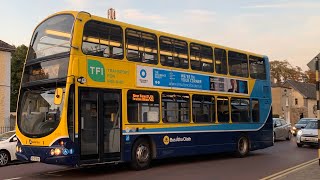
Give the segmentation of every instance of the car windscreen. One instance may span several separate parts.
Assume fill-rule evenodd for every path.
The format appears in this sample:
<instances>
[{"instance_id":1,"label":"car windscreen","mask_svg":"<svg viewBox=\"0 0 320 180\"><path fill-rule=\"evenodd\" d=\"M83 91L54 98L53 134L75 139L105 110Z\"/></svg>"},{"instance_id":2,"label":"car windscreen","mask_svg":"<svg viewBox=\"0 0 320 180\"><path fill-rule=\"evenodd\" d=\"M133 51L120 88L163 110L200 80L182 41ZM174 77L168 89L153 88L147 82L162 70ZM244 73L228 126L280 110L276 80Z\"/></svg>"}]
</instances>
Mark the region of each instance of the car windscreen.
<instances>
[{"instance_id":1,"label":"car windscreen","mask_svg":"<svg viewBox=\"0 0 320 180\"><path fill-rule=\"evenodd\" d=\"M317 121L311 121L306 125L305 129L317 129L318 128L317 123Z\"/></svg>"},{"instance_id":2,"label":"car windscreen","mask_svg":"<svg viewBox=\"0 0 320 180\"><path fill-rule=\"evenodd\" d=\"M300 119L298 123L296 124L306 124L311 120L307 119Z\"/></svg>"}]
</instances>

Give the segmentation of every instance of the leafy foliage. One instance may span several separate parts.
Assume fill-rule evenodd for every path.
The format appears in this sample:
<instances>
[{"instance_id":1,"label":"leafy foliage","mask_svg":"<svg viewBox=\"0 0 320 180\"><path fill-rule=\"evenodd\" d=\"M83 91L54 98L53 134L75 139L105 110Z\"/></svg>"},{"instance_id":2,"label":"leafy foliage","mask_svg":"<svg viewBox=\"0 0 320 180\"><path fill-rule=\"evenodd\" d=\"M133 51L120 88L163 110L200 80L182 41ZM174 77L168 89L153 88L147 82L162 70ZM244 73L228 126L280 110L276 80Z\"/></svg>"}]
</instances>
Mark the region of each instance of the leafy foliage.
<instances>
[{"instance_id":1,"label":"leafy foliage","mask_svg":"<svg viewBox=\"0 0 320 180\"><path fill-rule=\"evenodd\" d=\"M310 70L305 72L303 72L303 71L300 67L296 66L295 67L290 64L287 60L281 61L276 60L270 62L270 66L271 76L275 79L277 84L280 84L288 80L292 80L300 82L313 82L311 78L312 78L312 73Z\"/></svg>"},{"instance_id":2,"label":"leafy foliage","mask_svg":"<svg viewBox=\"0 0 320 180\"><path fill-rule=\"evenodd\" d=\"M19 91L20 83L22 75L23 68L27 51L27 46L23 45L17 47L14 53L12 53L11 66L11 94L10 111L12 112L16 111L16 107Z\"/></svg>"}]
</instances>

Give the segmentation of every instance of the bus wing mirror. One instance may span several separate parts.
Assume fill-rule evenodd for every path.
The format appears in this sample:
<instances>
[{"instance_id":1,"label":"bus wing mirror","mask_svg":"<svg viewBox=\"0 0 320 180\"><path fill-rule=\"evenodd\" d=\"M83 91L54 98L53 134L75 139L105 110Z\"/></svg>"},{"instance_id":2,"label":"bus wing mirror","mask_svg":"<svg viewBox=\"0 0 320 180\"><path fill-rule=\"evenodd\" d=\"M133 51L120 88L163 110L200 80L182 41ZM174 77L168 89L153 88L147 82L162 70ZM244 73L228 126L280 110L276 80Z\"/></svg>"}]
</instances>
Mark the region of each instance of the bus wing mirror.
<instances>
[{"instance_id":1,"label":"bus wing mirror","mask_svg":"<svg viewBox=\"0 0 320 180\"><path fill-rule=\"evenodd\" d=\"M55 92L54 103L56 105L60 105L62 102L63 89L61 88L56 88Z\"/></svg>"}]
</instances>

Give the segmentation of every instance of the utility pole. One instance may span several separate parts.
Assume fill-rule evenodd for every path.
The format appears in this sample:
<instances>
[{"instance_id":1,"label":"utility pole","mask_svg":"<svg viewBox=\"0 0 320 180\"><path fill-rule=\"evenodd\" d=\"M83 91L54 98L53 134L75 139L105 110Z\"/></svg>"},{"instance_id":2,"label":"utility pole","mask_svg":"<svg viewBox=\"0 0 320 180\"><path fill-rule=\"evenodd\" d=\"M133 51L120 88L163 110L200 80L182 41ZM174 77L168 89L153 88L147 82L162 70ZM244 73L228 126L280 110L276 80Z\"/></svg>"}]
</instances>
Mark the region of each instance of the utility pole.
<instances>
[{"instance_id":1,"label":"utility pole","mask_svg":"<svg viewBox=\"0 0 320 180\"><path fill-rule=\"evenodd\" d=\"M319 72L319 59L317 55L315 58L315 62L316 78L316 90L317 106L317 110L318 126L318 152L319 166L320 164L320 89Z\"/></svg>"}]
</instances>

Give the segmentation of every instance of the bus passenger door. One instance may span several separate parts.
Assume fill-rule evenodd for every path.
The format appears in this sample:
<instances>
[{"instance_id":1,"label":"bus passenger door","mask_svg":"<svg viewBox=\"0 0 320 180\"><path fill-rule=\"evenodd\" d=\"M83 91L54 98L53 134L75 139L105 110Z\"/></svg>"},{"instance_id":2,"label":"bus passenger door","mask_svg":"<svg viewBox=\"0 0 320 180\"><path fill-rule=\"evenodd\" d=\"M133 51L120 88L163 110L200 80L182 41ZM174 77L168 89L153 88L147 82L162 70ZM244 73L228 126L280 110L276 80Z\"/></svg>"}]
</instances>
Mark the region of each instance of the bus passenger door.
<instances>
[{"instance_id":1,"label":"bus passenger door","mask_svg":"<svg viewBox=\"0 0 320 180\"><path fill-rule=\"evenodd\" d=\"M101 126L100 131L102 132L101 137L102 137L101 141L102 143L101 154L103 161L109 161L120 160L120 142L121 132L120 128L121 124L121 91L119 90L106 90L104 91L103 92L103 98L101 113L102 111L101 117L103 118L100 118Z\"/></svg>"},{"instance_id":2,"label":"bus passenger door","mask_svg":"<svg viewBox=\"0 0 320 180\"><path fill-rule=\"evenodd\" d=\"M98 127L98 109L99 105L98 101L99 97L99 91L98 91L94 89L87 89L81 88L79 92L80 101L79 108L79 120L80 120L79 124L80 134L79 132L80 138L80 157L81 161L88 160L95 160L95 162L98 162L99 158L99 143L98 138L99 140Z\"/></svg>"}]
</instances>

